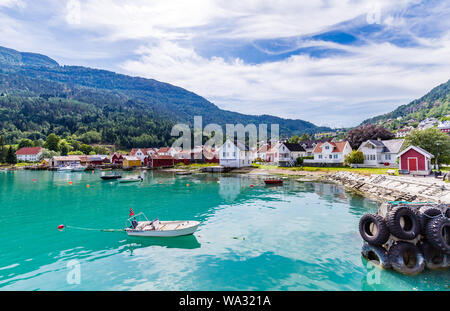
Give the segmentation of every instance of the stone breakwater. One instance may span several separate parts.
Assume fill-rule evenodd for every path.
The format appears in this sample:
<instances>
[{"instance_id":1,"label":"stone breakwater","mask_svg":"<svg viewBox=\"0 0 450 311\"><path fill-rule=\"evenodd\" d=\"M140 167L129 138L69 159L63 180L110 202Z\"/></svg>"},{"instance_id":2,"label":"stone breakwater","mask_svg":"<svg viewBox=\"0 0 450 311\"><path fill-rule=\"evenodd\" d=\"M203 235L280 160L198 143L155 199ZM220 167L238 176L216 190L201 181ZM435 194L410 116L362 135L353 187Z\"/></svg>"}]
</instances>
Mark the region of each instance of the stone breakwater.
<instances>
[{"instance_id":1,"label":"stone breakwater","mask_svg":"<svg viewBox=\"0 0 450 311\"><path fill-rule=\"evenodd\" d=\"M325 177L325 179L336 182L345 186L363 193L367 196L374 198L392 201L421 201L450 204L450 185L441 180L430 177L422 178L418 177L379 175L365 175L343 171L331 174Z\"/></svg>"}]
</instances>

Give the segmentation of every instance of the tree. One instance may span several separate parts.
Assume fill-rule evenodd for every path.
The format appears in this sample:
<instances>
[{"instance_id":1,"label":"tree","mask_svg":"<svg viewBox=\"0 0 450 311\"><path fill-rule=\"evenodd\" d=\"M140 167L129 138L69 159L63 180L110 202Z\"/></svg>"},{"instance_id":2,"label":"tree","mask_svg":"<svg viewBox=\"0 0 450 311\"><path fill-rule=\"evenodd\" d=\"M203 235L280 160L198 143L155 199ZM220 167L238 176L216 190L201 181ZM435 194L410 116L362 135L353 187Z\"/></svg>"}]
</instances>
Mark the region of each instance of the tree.
<instances>
[{"instance_id":1,"label":"tree","mask_svg":"<svg viewBox=\"0 0 450 311\"><path fill-rule=\"evenodd\" d=\"M375 140L379 138L385 140L394 138L394 134L382 126L378 127L373 124L368 124L351 130L346 134L346 139L350 144L353 149L358 149L361 144L365 141L370 140Z\"/></svg>"},{"instance_id":2,"label":"tree","mask_svg":"<svg viewBox=\"0 0 450 311\"><path fill-rule=\"evenodd\" d=\"M405 146L417 146L426 150L434 155L436 160L437 154L437 148L439 148L439 163L450 163L450 138L447 134L442 132L436 128L429 128L424 130L414 130L409 133L405 138ZM439 147L437 147L437 143L439 143Z\"/></svg>"},{"instance_id":3,"label":"tree","mask_svg":"<svg viewBox=\"0 0 450 311\"><path fill-rule=\"evenodd\" d=\"M68 155L83 155L85 154L81 151L77 150L78 151L72 151L68 152Z\"/></svg>"},{"instance_id":4,"label":"tree","mask_svg":"<svg viewBox=\"0 0 450 311\"><path fill-rule=\"evenodd\" d=\"M0 163L4 163L6 158L6 151L4 145L5 145L3 136L0 136Z\"/></svg>"},{"instance_id":5,"label":"tree","mask_svg":"<svg viewBox=\"0 0 450 311\"><path fill-rule=\"evenodd\" d=\"M93 147L89 145L85 144L82 144L80 148L80 152L81 150L85 155L89 155L91 151L92 152L93 151Z\"/></svg>"},{"instance_id":6,"label":"tree","mask_svg":"<svg viewBox=\"0 0 450 311\"><path fill-rule=\"evenodd\" d=\"M14 164L17 163L17 159L16 156L15 151L12 146L10 146L7 152L6 157L6 162L10 164Z\"/></svg>"},{"instance_id":7,"label":"tree","mask_svg":"<svg viewBox=\"0 0 450 311\"><path fill-rule=\"evenodd\" d=\"M45 158L51 158L55 156L59 156L61 154L58 152L46 149L42 149L41 156L39 158L40 161Z\"/></svg>"},{"instance_id":8,"label":"tree","mask_svg":"<svg viewBox=\"0 0 450 311\"><path fill-rule=\"evenodd\" d=\"M364 155L361 151L355 150L350 153L351 154L346 155L344 163L347 165L354 164L360 164L364 163Z\"/></svg>"},{"instance_id":9,"label":"tree","mask_svg":"<svg viewBox=\"0 0 450 311\"><path fill-rule=\"evenodd\" d=\"M300 141L308 141L310 139L308 135L305 133L300 137Z\"/></svg>"},{"instance_id":10,"label":"tree","mask_svg":"<svg viewBox=\"0 0 450 311\"><path fill-rule=\"evenodd\" d=\"M26 147L33 147L34 145L33 141L30 139L23 139L19 142L18 146L18 150L19 149Z\"/></svg>"},{"instance_id":11,"label":"tree","mask_svg":"<svg viewBox=\"0 0 450 311\"><path fill-rule=\"evenodd\" d=\"M296 166L302 166L303 164L303 157L297 157L296 162Z\"/></svg>"},{"instance_id":12,"label":"tree","mask_svg":"<svg viewBox=\"0 0 450 311\"><path fill-rule=\"evenodd\" d=\"M58 152L59 150L59 145L60 137L54 134L55 133L50 133L52 134L48 135L46 142L44 143L44 147L47 149L52 150Z\"/></svg>"},{"instance_id":13,"label":"tree","mask_svg":"<svg viewBox=\"0 0 450 311\"><path fill-rule=\"evenodd\" d=\"M85 143L88 144L97 143L101 141L101 134L95 131L89 131L80 136L80 140Z\"/></svg>"},{"instance_id":14,"label":"tree","mask_svg":"<svg viewBox=\"0 0 450 311\"><path fill-rule=\"evenodd\" d=\"M297 135L296 135L292 137L288 140L289 143L293 143L296 144L300 142L300 137Z\"/></svg>"}]
</instances>

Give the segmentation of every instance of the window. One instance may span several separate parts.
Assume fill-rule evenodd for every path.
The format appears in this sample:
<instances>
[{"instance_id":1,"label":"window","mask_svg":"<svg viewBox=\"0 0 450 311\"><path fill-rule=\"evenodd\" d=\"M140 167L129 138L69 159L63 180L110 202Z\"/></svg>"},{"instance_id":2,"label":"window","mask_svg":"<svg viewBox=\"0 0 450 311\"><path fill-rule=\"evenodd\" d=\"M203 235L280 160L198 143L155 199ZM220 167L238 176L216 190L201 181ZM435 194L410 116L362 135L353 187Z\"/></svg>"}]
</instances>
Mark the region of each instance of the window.
<instances>
[{"instance_id":1,"label":"window","mask_svg":"<svg viewBox=\"0 0 450 311\"><path fill-rule=\"evenodd\" d=\"M322 159L322 155L319 155L318 158L321 159Z\"/></svg>"},{"instance_id":2,"label":"window","mask_svg":"<svg viewBox=\"0 0 450 311\"><path fill-rule=\"evenodd\" d=\"M386 160L391 160L391 155L390 154L386 154L385 157Z\"/></svg>"},{"instance_id":3,"label":"window","mask_svg":"<svg viewBox=\"0 0 450 311\"><path fill-rule=\"evenodd\" d=\"M326 147L325 145L325 149L328 150L329 148L328 144Z\"/></svg>"},{"instance_id":4,"label":"window","mask_svg":"<svg viewBox=\"0 0 450 311\"><path fill-rule=\"evenodd\" d=\"M335 154L334 157L334 159L338 159L338 154Z\"/></svg>"},{"instance_id":5,"label":"window","mask_svg":"<svg viewBox=\"0 0 450 311\"><path fill-rule=\"evenodd\" d=\"M332 159L332 155L330 153L329 158L330 159Z\"/></svg>"}]
</instances>

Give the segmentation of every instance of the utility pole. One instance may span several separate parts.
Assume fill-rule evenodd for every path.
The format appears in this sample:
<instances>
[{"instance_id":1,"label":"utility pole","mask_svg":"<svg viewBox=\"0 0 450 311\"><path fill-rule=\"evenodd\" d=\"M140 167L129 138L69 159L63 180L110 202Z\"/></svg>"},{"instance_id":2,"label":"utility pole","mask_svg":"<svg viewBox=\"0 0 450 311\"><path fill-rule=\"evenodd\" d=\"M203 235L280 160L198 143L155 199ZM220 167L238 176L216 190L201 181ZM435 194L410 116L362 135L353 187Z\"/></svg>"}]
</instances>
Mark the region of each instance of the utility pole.
<instances>
[{"instance_id":1,"label":"utility pole","mask_svg":"<svg viewBox=\"0 0 450 311\"><path fill-rule=\"evenodd\" d=\"M440 143L438 141L436 144L437 148L437 153L436 164L436 168L439 172L439 147Z\"/></svg>"}]
</instances>

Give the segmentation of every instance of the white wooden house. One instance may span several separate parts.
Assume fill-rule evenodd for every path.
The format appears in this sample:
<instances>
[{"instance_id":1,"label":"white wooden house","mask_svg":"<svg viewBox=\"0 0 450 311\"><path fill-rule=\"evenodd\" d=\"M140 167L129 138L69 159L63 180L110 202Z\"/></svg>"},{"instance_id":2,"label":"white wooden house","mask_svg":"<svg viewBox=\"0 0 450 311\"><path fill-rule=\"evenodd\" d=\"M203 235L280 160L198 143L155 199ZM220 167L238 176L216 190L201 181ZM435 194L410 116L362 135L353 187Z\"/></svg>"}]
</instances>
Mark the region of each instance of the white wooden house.
<instances>
[{"instance_id":1,"label":"white wooden house","mask_svg":"<svg viewBox=\"0 0 450 311\"><path fill-rule=\"evenodd\" d=\"M304 160L305 164L309 163L328 164L344 164L345 156L351 153L352 149L348 141L341 141L337 142L327 141L326 142L320 143L316 146L313 153L314 155L314 159L308 159Z\"/></svg>"},{"instance_id":2,"label":"white wooden house","mask_svg":"<svg viewBox=\"0 0 450 311\"><path fill-rule=\"evenodd\" d=\"M219 162L221 166L226 167L240 168L241 167L251 166L251 162L250 153L248 147L238 141L233 142L231 139L227 139L223 145L218 149L219 158Z\"/></svg>"},{"instance_id":3,"label":"white wooden house","mask_svg":"<svg viewBox=\"0 0 450 311\"><path fill-rule=\"evenodd\" d=\"M371 167L398 167L397 160L398 155L402 148L404 144L404 139L394 139L390 140L368 140L362 143L358 149L360 151L364 154L364 166Z\"/></svg>"}]
</instances>

